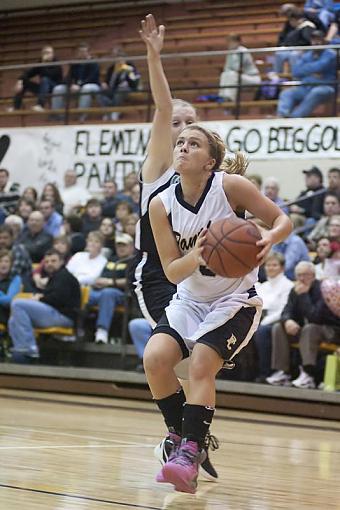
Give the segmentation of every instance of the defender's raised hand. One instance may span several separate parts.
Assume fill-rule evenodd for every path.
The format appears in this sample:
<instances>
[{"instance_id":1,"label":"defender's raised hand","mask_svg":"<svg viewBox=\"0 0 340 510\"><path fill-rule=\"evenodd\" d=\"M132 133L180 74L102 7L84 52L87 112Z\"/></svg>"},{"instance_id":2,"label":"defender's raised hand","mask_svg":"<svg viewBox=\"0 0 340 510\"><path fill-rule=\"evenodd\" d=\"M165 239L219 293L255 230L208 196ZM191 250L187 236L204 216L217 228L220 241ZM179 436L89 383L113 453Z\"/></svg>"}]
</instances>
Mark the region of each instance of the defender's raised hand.
<instances>
[{"instance_id":1,"label":"defender's raised hand","mask_svg":"<svg viewBox=\"0 0 340 510\"><path fill-rule=\"evenodd\" d=\"M148 14L145 19L141 21L141 30L139 30L140 35L142 39L145 43L148 51L153 53L156 55L160 54L163 47L165 29L164 25L157 26L153 14Z\"/></svg>"}]
</instances>

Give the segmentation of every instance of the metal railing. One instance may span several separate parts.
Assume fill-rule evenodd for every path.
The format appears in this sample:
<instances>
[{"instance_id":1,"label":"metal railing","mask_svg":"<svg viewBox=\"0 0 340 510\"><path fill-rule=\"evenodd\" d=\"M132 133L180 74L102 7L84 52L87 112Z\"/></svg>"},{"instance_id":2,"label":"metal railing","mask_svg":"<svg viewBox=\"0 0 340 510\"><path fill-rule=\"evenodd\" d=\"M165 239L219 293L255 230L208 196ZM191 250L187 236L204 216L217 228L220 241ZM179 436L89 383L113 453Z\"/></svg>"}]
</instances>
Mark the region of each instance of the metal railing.
<instances>
[{"instance_id":1,"label":"metal railing","mask_svg":"<svg viewBox=\"0 0 340 510\"><path fill-rule=\"evenodd\" d=\"M237 88L236 101L232 106L235 119L240 119L242 104L243 103L242 96L243 91L251 89L255 91L262 85L266 84L271 85L270 80L265 80L258 84L242 84L242 77L245 51L241 50L220 50L218 51L184 52L180 53L163 53L162 58L165 63L175 59L194 59L206 57L225 57L232 54L240 54L240 63L238 73L238 83L235 85L226 85L226 88ZM287 51L304 51L328 49L333 49L336 53L336 67L338 72L340 69L340 44L329 45L258 48L246 49L251 54L260 56L263 58L269 55L275 55L276 52ZM18 65L17 64L0 66L0 74L10 71L22 71L34 67L44 67L54 65L63 66L80 63L84 63L84 60L71 59L54 62L42 63L41 62ZM219 83L208 83L195 86L182 86L171 87L173 95L177 97L181 97L181 93L193 92L199 96L204 92L215 91L215 95L219 96L217 91L221 90ZM132 91L119 91L128 96L131 92L146 96L145 107L145 121L150 122L153 102L150 89L147 87ZM337 100L339 89L338 79L331 81L321 82L316 79L314 82L308 82L308 85L317 85L322 84L334 87L334 93L332 97L332 112L333 116L337 116ZM65 97L65 107L62 112L65 125L69 122L71 113L74 113L75 108L71 108L72 100L75 94L71 93L69 86L67 86L66 94L59 94ZM291 79L286 80L282 80L275 86L284 87L300 86L304 85L303 81ZM95 62L99 64L111 64L118 60L109 57L86 60L86 63ZM147 60L145 55L133 55L128 57L128 60L134 62L138 69L138 62ZM122 106L102 107L102 114L112 111L124 111L124 101ZM230 107L230 103L224 105L221 100L221 108ZM94 96L103 94L99 91L90 94ZM0 98L7 101L12 98L8 96ZM53 110L46 110L48 114L53 114ZM13 112L20 116L20 110ZM177 74L181 75L181 69L180 67ZM91 113L91 107L87 110ZM77 93L78 96L83 93Z\"/></svg>"}]
</instances>

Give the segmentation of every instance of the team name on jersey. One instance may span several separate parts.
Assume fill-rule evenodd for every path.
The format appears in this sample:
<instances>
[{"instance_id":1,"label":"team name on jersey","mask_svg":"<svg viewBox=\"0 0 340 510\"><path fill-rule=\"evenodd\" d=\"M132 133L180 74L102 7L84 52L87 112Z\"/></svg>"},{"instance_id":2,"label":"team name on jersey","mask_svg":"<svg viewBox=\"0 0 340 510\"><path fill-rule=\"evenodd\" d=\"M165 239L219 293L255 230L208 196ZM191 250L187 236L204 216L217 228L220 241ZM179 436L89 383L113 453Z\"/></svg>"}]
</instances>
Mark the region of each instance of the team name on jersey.
<instances>
[{"instance_id":1,"label":"team name on jersey","mask_svg":"<svg viewBox=\"0 0 340 510\"><path fill-rule=\"evenodd\" d=\"M198 237L202 231L204 229L202 228L198 231L199 232L188 238L182 237L180 233L174 231L174 234L178 245L180 249L184 252L191 250L195 245ZM209 228L211 221L210 220L205 228Z\"/></svg>"}]
</instances>

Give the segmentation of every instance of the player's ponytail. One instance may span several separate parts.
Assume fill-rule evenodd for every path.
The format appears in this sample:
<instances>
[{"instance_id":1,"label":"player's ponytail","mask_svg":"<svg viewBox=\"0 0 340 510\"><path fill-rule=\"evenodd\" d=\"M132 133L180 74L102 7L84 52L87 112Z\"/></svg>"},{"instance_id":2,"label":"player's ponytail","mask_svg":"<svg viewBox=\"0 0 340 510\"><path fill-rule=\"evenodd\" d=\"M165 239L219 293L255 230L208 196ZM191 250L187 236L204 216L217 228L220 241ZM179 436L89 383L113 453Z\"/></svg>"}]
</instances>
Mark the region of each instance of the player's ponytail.
<instances>
[{"instance_id":1,"label":"player's ponytail","mask_svg":"<svg viewBox=\"0 0 340 510\"><path fill-rule=\"evenodd\" d=\"M234 153L230 153L225 157L220 166L220 170L221 170L229 174L233 174L244 175L249 165L249 161L247 155L239 150L238 152Z\"/></svg>"}]
</instances>

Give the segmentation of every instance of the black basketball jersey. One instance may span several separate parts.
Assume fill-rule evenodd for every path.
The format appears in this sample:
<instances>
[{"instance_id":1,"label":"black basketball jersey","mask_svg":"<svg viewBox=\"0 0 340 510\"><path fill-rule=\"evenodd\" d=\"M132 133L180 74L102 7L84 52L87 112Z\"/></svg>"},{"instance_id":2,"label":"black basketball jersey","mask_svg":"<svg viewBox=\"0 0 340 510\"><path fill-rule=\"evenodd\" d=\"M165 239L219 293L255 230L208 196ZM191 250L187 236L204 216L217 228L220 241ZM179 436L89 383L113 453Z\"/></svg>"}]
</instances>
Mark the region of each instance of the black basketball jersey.
<instances>
[{"instance_id":1,"label":"black basketball jersey","mask_svg":"<svg viewBox=\"0 0 340 510\"><path fill-rule=\"evenodd\" d=\"M138 298L139 304L144 316L149 320L152 325L157 322L162 312L176 290L176 286L169 282L165 276L157 250L150 222L149 211L149 206L151 199L169 187L173 183L178 181L179 177L173 168L168 168L166 172L155 181L151 183L140 183L141 190L140 199L140 219L136 226L136 246L137 252L134 273L134 289Z\"/></svg>"}]
</instances>

